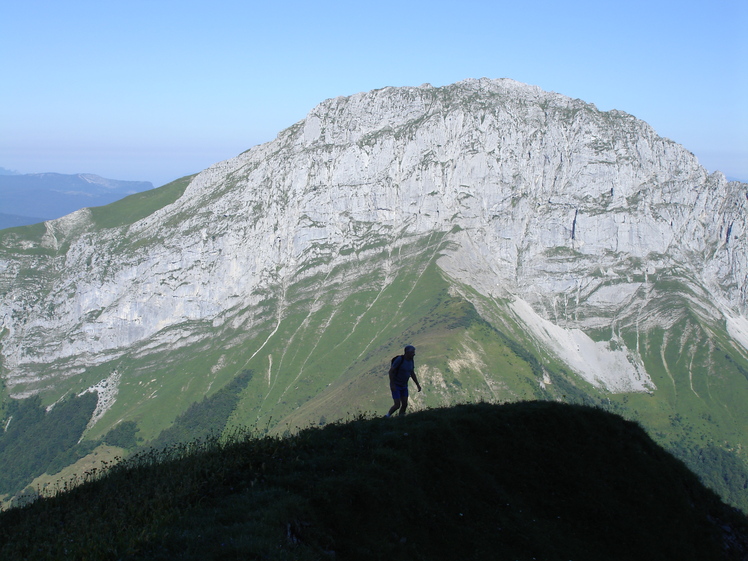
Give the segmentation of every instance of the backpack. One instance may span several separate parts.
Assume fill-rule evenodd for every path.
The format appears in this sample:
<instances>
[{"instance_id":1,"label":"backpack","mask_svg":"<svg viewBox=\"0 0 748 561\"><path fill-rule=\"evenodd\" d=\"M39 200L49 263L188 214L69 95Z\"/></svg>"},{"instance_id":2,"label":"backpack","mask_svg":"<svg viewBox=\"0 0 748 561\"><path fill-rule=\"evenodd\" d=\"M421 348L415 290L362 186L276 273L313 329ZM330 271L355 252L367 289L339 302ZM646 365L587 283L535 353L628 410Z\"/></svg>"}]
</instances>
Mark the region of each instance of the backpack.
<instances>
[{"instance_id":1,"label":"backpack","mask_svg":"<svg viewBox=\"0 0 748 561\"><path fill-rule=\"evenodd\" d=\"M393 366L396 359L401 358L404 360L404 355L395 355L391 360L391 367ZM398 365L396 373L399 372L399 369L402 364L402 359L399 365Z\"/></svg>"}]
</instances>

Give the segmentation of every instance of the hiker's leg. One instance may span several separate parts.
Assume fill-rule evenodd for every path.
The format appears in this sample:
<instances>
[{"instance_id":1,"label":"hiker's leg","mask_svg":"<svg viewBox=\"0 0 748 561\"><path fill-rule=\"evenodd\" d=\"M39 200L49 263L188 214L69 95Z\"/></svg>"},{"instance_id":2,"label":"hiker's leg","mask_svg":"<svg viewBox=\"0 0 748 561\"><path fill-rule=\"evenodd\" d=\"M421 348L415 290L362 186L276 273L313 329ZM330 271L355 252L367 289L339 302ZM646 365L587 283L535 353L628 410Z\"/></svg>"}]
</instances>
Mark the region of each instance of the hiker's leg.
<instances>
[{"instance_id":1,"label":"hiker's leg","mask_svg":"<svg viewBox=\"0 0 748 561\"><path fill-rule=\"evenodd\" d=\"M394 399L394 404L390 409L388 413L388 416L390 416L398 410L401 406L401 400L399 399Z\"/></svg>"},{"instance_id":2,"label":"hiker's leg","mask_svg":"<svg viewBox=\"0 0 748 561\"><path fill-rule=\"evenodd\" d=\"M404 415L408 404L408 397L407 395L402 397L401 398L400 402L401 402L399 415Z\"/></svg>"}]
</instances>

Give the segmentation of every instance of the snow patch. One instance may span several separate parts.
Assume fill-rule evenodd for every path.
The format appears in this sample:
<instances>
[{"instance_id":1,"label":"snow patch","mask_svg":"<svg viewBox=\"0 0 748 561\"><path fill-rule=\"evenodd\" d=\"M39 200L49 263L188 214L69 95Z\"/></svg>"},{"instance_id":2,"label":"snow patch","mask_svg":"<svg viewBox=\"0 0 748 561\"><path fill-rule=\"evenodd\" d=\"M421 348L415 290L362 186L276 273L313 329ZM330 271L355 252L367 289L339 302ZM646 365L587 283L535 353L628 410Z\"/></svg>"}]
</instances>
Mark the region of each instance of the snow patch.
<instances>
[{"instance_id":1,"label":"snow patch","mask_svg":"<svg viewBox=\"0 0 748 561\"><path fill-rule=\"evenodd\" d=\"M596 342L579 329L565 329L538 315L525 300L517 298L510 305L511 309L540 344L550 349L571 368L594 386L616 393L651 391L655 386L644 368L622 344L620 349L610 349L610 342Z\"/></svg>"}]
</instances>

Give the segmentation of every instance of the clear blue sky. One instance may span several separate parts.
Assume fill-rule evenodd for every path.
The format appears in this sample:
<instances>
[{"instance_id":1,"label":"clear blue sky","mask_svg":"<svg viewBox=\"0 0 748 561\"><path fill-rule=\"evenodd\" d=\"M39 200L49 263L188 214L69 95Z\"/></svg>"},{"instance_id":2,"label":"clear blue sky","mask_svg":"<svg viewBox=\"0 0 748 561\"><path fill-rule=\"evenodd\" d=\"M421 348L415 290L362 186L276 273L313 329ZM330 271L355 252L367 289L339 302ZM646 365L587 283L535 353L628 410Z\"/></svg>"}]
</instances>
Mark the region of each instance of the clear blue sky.
<instances>
[{"instance_id":1,"label":"clear blue sky","mask_svg":"<svg viewBox=\"0 0 748 561\"><path fill-rule=\"evenodd\" d=\"M94 173L114 179L147 180L159 185L233 156L257 144L273 139L279 131L298 121L323 99L389 86L445 85L468 78L510 78L596 104L601 110L620 109L650 123L658 133L686 146L710 172L719 169L730 177L748 181L748 3L744 0L549 1L507 2L494 0L345 2L339 1L131 0L127 2L26 0L4 2L0 14L0 166L20 172Z\"/></svg>"}]
</instances>

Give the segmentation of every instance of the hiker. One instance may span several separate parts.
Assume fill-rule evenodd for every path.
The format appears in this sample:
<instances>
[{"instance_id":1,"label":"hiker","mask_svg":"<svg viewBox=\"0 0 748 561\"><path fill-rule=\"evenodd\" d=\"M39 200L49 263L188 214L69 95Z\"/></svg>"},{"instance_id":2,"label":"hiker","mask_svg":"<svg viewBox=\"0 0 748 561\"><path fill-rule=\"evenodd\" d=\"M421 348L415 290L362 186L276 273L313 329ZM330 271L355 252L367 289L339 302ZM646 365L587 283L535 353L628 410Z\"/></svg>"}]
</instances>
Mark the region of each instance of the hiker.
<instances>
[{"instance_id":1,"label":"hiker","mask_svg":"<svg viewBox=\"0 0 748 561\"><path fill-rule=\"evenodd\" d=\"M404 355L399 356L394 358L391 363L391 367L389 371L390 387L394 404L385 417L390 417L399 409L399 415L404 415L408 404L408 382L411 377L414 381L420 393L422 388L415 374L414 365L415 347L411 345L407 345L404 349Z\"/></svg>"}]
</instances>

